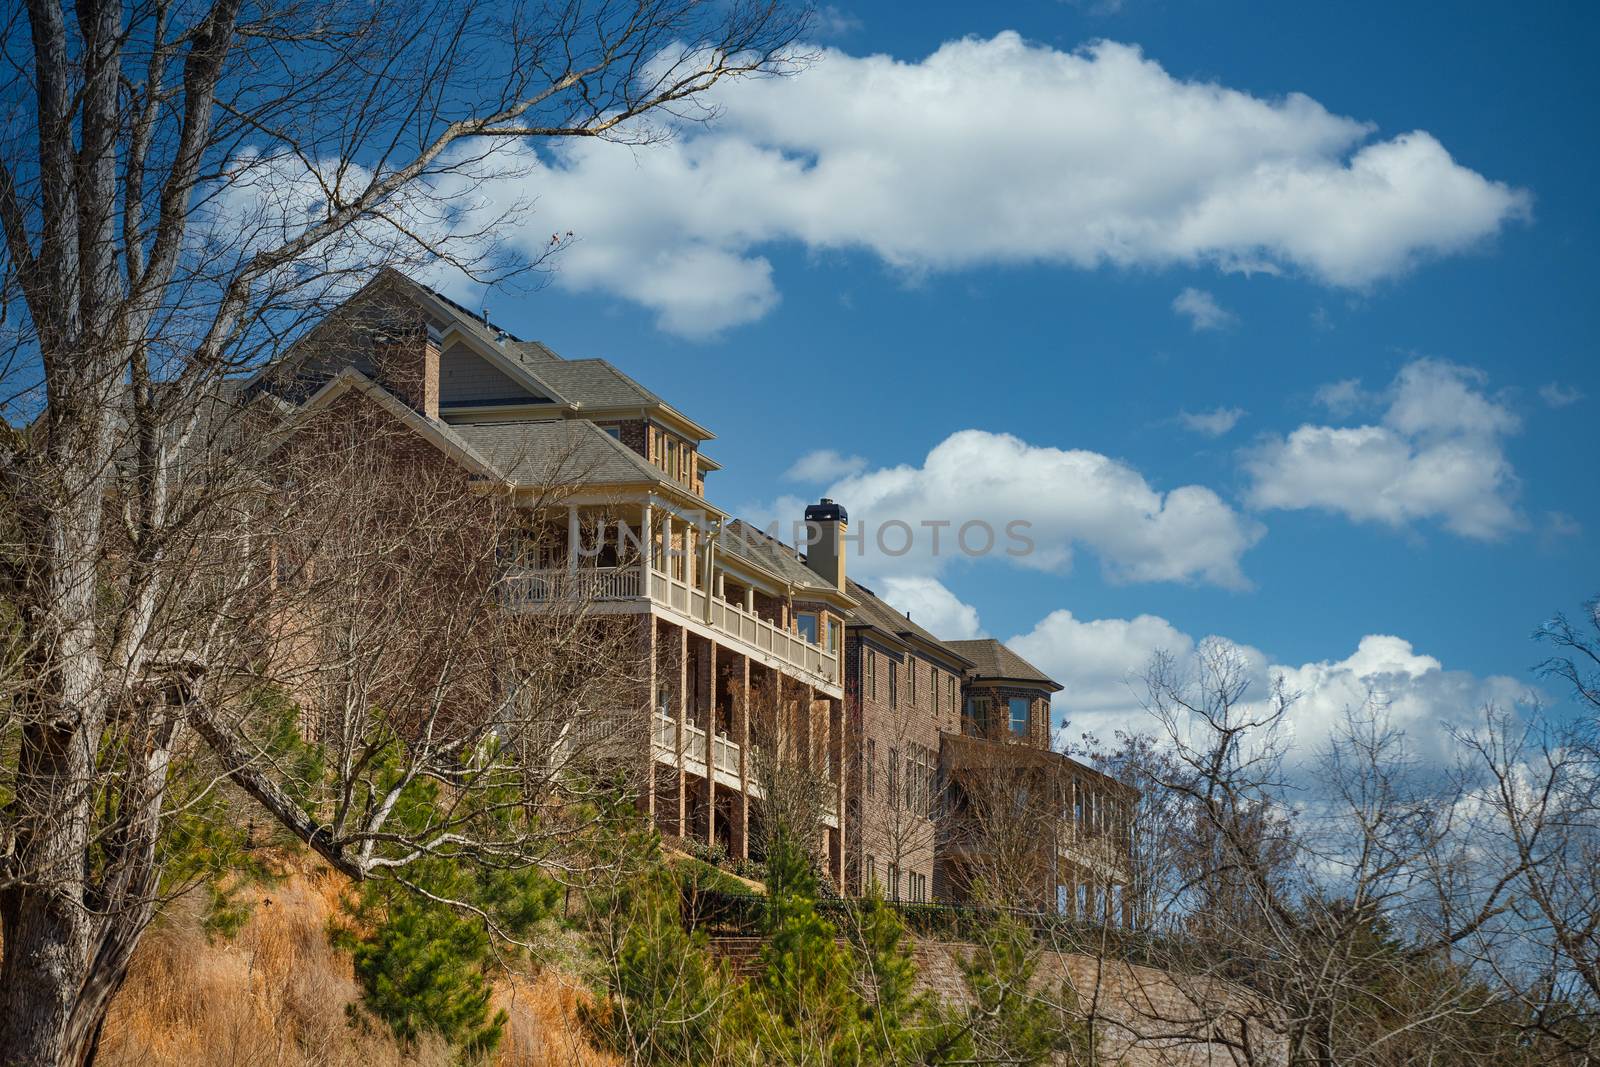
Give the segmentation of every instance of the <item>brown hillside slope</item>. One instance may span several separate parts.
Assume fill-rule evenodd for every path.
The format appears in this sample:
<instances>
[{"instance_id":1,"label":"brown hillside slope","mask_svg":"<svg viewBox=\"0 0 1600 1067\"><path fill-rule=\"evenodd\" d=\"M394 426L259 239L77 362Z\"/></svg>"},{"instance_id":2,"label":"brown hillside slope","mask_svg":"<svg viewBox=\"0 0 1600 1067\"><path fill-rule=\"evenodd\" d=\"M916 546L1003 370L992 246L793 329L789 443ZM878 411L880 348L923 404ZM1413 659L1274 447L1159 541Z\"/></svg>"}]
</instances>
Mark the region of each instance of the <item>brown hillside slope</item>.
<instances>
[{"instance_id":1,"label":"brown hillside slope","mask_svg":"<svg viewBox=\"0 0 1600 1067\"><path fill-rule=\"evenodd\" d=\"M342 884L326 870L295 874L279 885L260 890L251 919L233 939L206 940L196 906L186 901L148 934L135 957L127 983L111 1007L98 1062L109 1067L356 1067L445 1066L452 1062L447 1048L437 1043L403 1050L383 1027L351 1026L346 1008L360 1000L349 957L331 947L326 933ZM571 980L549 970L537 976L515 974L497 984L497 1002L511 1017L493 1063L498 1067L611 1067L621 1061L588 1047L575 1016L582 993Z\"/></svg>"}]
</instances>

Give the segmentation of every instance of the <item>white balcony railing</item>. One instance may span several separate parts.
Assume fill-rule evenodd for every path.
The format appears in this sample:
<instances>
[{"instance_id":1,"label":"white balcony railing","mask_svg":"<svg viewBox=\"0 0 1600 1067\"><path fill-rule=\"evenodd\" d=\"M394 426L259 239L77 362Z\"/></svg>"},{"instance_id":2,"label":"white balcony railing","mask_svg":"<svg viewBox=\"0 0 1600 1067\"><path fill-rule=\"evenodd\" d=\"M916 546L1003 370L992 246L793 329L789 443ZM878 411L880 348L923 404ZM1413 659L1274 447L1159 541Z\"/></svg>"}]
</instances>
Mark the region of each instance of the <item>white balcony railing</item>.
<instances>
[{"instance_id":1,"label":"white balcony railing","mask_svg":"<svg viewBox=\"0 0 1600 1067\"><path fill-rule=\"evenodd\" d=\"M576 601L633 599L641 596L641 575L636 568L596 568L571 571L563 569L523 570L510 573L503 580L503 599L513 607L568 599Z\"/></svg>"},{"instance_id":2,"label":"white balcony railing","mask_svg":"<svg viewBox=\"0 0 1600 1067\"><path fill-rule=\"evenodd\" d=\"M708 598L704 590L661 571L652 570L651 601L705 624L782 663L839 684L839 657L827 648L745 610L740 606L714 597ZM525 607L566 599L607 601L643 599L643 573L638 567L606 568L523 570L509 573L503 581L503 598L510 607Z\"/></svg>"},{"instance_id":3,"label":"white balcony railing","mask_svg":"<svg viewBox=\"0 0 1600 1067\"><path fill-rule=\"evenodd\" d=\"M739 743L718 734L713 740L713 750L714 766L717 771L737 777L740 773L739 768L740 747Z\"/></svg>"}]
</instances>

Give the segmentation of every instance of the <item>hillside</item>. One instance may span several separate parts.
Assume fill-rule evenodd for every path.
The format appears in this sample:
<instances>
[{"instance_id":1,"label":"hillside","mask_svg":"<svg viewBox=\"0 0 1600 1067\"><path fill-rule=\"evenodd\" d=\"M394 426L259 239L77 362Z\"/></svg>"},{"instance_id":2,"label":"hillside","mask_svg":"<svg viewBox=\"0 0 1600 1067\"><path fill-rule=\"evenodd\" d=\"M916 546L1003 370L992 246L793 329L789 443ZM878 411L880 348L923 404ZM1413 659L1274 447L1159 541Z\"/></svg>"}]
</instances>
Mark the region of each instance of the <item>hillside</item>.
<instances>
[{"instance_id":1,"label":"hillside","mask_svg":"<svg viewBox=\"0 0 1600 1067\"><path fill-rule=\"evenodd\" d=\"M331 946L327 932L344 882L329 871L309 866L294 871L281 883L256 891L251 917L233 938L205 936L199 899L179 901L152 929L138 950L125 986L114 1002L103 1034L99 1063L111 1067L345 1067L444 1067L455 1062L444 1043L427 1040L405 1051L381 1025L351 1024L361 1000L349 957ZM575 1015L583 992L571 978L549 968L539 973L517 973L496 983L496 1002L511 1018L492 1062L497 1067L607 1067L621 1061L592 1049L582 1037Z\"/></svg>"}]
</instances>

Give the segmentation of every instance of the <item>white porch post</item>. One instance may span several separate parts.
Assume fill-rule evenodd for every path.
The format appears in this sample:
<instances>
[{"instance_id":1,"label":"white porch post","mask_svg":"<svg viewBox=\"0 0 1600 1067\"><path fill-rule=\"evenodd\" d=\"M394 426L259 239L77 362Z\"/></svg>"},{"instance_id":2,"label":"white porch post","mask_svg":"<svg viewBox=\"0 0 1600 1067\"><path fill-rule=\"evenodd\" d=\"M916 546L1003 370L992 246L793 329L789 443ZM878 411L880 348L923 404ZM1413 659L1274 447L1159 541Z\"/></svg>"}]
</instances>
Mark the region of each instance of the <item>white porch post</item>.
<instances>
[{"instance_id":1,"label":"white porch post","mask_svg":"<svg viewBox=\"0 0 1600 1067\"><path fill-rule=\"evenodd\" d=\"M675 578L673 538L674 525L673 518L670 512L662 511L662 558L663 568L669 583Z\"/></svg>"},{"instance_id":2,"label":"white porch post","mask_svg":"<svg viewBox=\"0 0 1600 1067\"><path fill-rule=\"evenodd\" d=\"M640 563L641 573L641 593L646 600L652 599L652 559L654 551L652 524L652 507L646 502L642 514L640 536L641 559Z\"/></svg>"},{"instance_id":3,"label":"white porch post","mask_svg":"<svg viewBox=\"0 0 1600 1067\"><path fill-rule=\"evenodd\" d=\"M568 505L568 530L569 544L567 564L568 575L575 575L578 569L580 526L577 505Z\"/></svg>"}]
</instances>

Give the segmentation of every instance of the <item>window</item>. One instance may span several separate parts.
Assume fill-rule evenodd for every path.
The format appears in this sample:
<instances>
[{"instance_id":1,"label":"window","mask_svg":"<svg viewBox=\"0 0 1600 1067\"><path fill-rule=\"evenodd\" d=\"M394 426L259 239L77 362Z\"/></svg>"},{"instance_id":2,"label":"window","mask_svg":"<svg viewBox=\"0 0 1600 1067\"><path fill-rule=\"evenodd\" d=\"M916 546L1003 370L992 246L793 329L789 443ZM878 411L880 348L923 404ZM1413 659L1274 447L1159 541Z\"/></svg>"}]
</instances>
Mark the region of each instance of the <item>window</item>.
<instances>
[{"instance_id":1,"label":"window","mask_svg":"<svg viewBox=\"0 0 1600 1067\"><path fill-rule=\"evenodd\" d=\"M908 811L916 811L918 806L918 778L916 749L914 745L905 758L905 805Z\"/></svg>"},{"instance_id":2,"label":"window","mask_svg":"<svg viewBox=\"0 0 1600 1067\"><path fill-rule=\"evenodd\" d=\"M978 736L987 736L989 732L989 711L990 703L988 697L973 696L968 698L965 715L967 729L967 733Z\"/></svg>"},{"instance_id":3,"label":"window","mask_svg":"<svg viewBox=\"0 0 1600 1067\"><path fill-rule=\"evenodd\" d=\"M1013 735L1019 737L1027 736L1029 729L1031 701L1027 698L1021 697L1011 697L1008 702L1009 710L1010 730Z\"/></svg>"},{"instance_id":4,"label":"window","mask_svg":"<svg viewBox=\"0 0 1600 1067\"><path fill-rule=\"evenodd\" d=\"M818 635L818 622L816 614L806 613L800 613L796 618L798 632L803 639L812 644L816 644Z\"/></svg>"},{"instance_id":5,"label":"window","mask_svg":"<svg viewBox=\"0 0 1600 1067\"><path fill-rule=\"evenodd\" d=\"M917 688L916 683L916 677L917 669L915 660L908 660L908 696L913 705L915 704Z\"/></svg>"},{"instance_id":6,"label":"window","mask_svg":"<svg viewBox=\"0 0 1600 1067\"><path fill-rule=\"evenodd\" d=\"M888 895L891 900L900 900L900 871L897 864L891 863L888 867Z\"/></svg>"},{"instance_id":7,"label":"window","mask_svg":"<svg viewBox=\"0 0 1600 1067\"><path fill-rule=\"evenodd\" d=\"M865 863L865 876L864 881L866 887L870 887L877 882L876 865L875 857L869 854L866 858Z\"/></svg>"},{"instance_id":8,"label":"window","mask_svg":"<svg viewBox=\"0 0 1600 1067\"><path fill-rule=\"evenodd\" d=\"M887 770L887 786L888 798L892 807L898 803L898 750L892 747L888 749Z\"/></svg>"},{"instance_id":9,"label":"window","mask_svg":"<svg viewBox=\"0 0 1600 1067\"><path fill-rule=\"evenodd\" d=\"M957 703L956 694L956 681L953 674L948 680L948 704L952 711L955 709Z\"/></svg>"},{"instance_id":10,"label":"window","mask_svg":"<svg viewBox=\"0 0 1600 1067\"><path fill-rule=\"evenodd\" d=\"M887 661L889 689L889 704L891 708L898 708L898 675L897 664L892 660Z\"/></svg>"},{"instance_id":11,"label":"window","mask_svg":"<svg viewBox=\"0 0 1600 1067\"><path fill-rule=\"evenodd\" d=\"M869 738L866 743L865 792L869 798L875 793L875 769L876 759L874 739Z\"/></svg>"},{"instance_id":12,"label":"window","mask_svg":"<svg viewBox=\"0 0 1600 1067\"><path fill-rule=\"evenodd\" d=\"M837 655L839 650L839 643L840 625L838 621L830 617L827 622L827 646L830 652Z\"/></svg>"},{"instance_id":13,"label":"window","mask_svg":"<svg viewBox=\"0 0 1600 1067\"><path fill-rule=\"evenodd\" d=\"M862 654L863 658L864 690L864 696L869 699L876 700L875 669L875 661L876 655L871 649L863 649Z\"/></svg>"},{"instance_id":14,"label":"window","mask_svg":"<svg viewBox=\"0 0 1600 1067\"><path fill-rule=\"evenodd\" d=\"M603 428L605 433L606 433L615 439L620 441L620 427L614 426L607 426Z\"/></svg>"}]
</instances>

